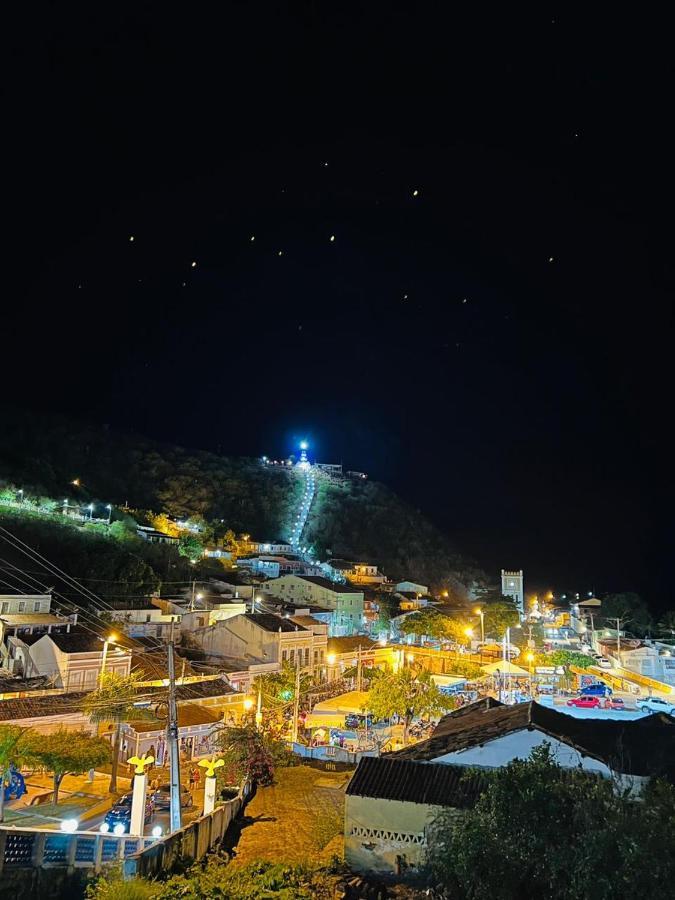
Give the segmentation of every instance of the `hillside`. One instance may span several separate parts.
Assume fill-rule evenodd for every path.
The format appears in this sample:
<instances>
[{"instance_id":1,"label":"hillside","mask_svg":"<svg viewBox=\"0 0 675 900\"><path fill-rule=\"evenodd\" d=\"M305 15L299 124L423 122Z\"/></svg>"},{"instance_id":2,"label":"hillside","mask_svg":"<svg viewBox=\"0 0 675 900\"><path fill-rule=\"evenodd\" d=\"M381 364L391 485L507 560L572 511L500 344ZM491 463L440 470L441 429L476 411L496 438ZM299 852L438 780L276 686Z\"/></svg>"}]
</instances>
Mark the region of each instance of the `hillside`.
<instances>
[{"instance_id":1,"label":"hillside","mask_svg":"<svg viewBox=\"0 0 675 900\"><path fill-rule=\"evenodd\" d=\"M163 512L179 517L201 516L214 526L217 535L229 528L265 539L285 536L303 485L294 470L260 465L257 460L232 458L160 443L54 417L34 416L14 412L7 418L0 436L0 480L24 487L28 491L77 503L97 502ZM482 575L462 559L449 540L426 519L382 484L318 476L317 494L305 535L321 554L372 559L391 577L408 576L439 588L452 587L454 582L466 582ZM166 574L150 559L150 564L160 577ZM79 487L70 483L78 478Z\"/></svg>"}]
</instances>

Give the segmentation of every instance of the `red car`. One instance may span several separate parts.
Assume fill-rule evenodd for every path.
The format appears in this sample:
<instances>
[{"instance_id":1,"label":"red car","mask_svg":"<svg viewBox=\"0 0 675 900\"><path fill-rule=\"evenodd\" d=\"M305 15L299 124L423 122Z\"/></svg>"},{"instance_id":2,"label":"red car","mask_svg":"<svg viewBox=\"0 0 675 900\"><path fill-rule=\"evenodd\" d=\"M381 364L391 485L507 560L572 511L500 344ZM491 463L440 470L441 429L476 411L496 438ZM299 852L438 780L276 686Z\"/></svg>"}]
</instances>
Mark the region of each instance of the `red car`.
<instances>
[{"instance_id":1,"label":"red car","mask_svg":"<svg viewBox=\"0 0 675 900\"><path fill-rule=\"evenodd\" d=\"M591 695L583 695L567 700L568 707L586 708L600 708L601 704L599 697Z\"/></svg>"},{"instance_id":2,"label":"red car","mask_svg":"<svg viewBox=\"0 0 675 900\"><path fill-rule=\"evenodd\" d=\"M603 705L605 709L619 710L623 710L626 708L623 699L618 697L608 696L604 701Z\"/></svg>"}]
</instances>

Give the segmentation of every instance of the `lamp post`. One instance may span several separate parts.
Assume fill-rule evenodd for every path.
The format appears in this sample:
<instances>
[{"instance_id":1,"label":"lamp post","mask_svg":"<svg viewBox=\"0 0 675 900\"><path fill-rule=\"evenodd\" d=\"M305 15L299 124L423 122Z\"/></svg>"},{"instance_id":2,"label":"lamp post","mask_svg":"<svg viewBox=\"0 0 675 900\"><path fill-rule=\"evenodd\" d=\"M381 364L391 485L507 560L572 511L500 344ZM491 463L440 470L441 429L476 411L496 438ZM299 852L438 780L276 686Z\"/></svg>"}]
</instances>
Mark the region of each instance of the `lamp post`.
<instances>
[{"instance_id":1,"label":"lamp post","mask_svg":"<svg viewBox=\"0 0 675 900\"><path fill-rule=\"evenodd\" d=\"M99 677L99 688L102 688L103 679L107 658L109 644L114 642L117 638L117 634L112 633L103 640L103 651L101 663L101 667Z\"/></svg>"},{"instance_id":2,"label":"lamp post","mask_svg":"<svg viewBox=\"0 0 675 900\"><path fill-rule=\"evenodd\" d=\"M93 516L94 504L90 503L88 507L87 507L89 511L89 518L90 522L93 521Z\"/></svg>"},{"instance_id":3,"label":"lamp post","mask_svg":"<svg viewBox=\"0 0 675 900\"><path fill-rule=\"evenodd\" d=\"M484 643L485 639L484 622L484 611L480 608L476 608L474 612L480 617L481 631L481 643Z\"/></svg>"},{"instance_id":4,"label":"lamp post","mask_svg":"<svg viewBox=\"0 0 675 900\"><path fill-rule=\"evenodd\" d=\"M112 505L107 503L106 507L108 511L107 525L109 526L111 523L112 509Z\"/></svg>"}]
</instances>

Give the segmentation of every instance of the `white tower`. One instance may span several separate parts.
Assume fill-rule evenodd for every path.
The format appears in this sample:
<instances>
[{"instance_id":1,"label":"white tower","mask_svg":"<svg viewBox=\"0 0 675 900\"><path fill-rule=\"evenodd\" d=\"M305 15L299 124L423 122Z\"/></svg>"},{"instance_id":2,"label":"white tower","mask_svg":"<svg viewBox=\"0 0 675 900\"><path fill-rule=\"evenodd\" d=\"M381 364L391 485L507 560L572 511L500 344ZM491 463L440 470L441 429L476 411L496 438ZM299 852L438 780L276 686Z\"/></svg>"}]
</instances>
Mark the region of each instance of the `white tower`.
<instances>
[{"instance_id":1,"label":"white tower","mask_svg":"<svg viewBox=\"0 0 675 900\"><path fill-rule=\"evenodd\" d=\"M516 571L512 571L501 569L502 595L513 598L519 608L521 615L524 613L524 577L523 570Z\"/></svg>"}]
</instances>

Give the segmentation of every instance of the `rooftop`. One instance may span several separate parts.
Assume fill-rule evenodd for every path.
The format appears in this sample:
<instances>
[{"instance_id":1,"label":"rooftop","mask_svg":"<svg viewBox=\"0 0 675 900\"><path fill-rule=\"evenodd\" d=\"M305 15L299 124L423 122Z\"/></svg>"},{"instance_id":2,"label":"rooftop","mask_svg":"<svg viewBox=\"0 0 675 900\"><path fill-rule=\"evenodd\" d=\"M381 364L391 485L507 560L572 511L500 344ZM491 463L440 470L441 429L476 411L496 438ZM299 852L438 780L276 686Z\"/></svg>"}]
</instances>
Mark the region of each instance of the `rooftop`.
<instances>
[{"instance_id":1,"label":"rooftop","mask_svg":"<svg viewBox=\"0 0 675 900\"><path fill-rule=\"evenodd\" d=\"M579 719L532 702L486 708L482 701L480 706L457 711L443 717L430 737L426 740L388 755L392 758L422 761L431 761L446 754L482 745L511 733L522 730L537 730L574 748L580 753L605 763L616 771L636 775L662 775L675 779L675 719L663 714L652 715L639 720Z\"/></svg>"},{"instance_id":2,"label":"rooftop","mask_svg":"<svg viewBox=\"0 0 675 900\"><path fill-rule=\"evenodd\" d=\"M14 614L1 614L0 620L10 627L25 625L39 625L62 624L67 624L68 621L51 613L18 613Z\"/></svg>"},{"instance_id":3,"label":"rooftop","mask_svg":"<svg viewBox=\"0 0 675 900\"><path fill-rule=\"evenodd\" d=\"M314 576L298 575L297 577L305 581L336 593L343 594L353 593L351 594L363 594L362 590L352 587L348 585L340 584L334 582L321 576Z\"/></svg>"},{"instance_id":4,"label":"rooftop","mask_svg":"<svg viewBox=\"0 0 675 900\"><path fill-rule=\"evenodd\" d=\"M194 703L194 705L178 707L178 729L202 725L214 725L222 720L223 715ZM166 719L152 719L132 721L128 723L130 728L139 733L162 731L166 730Z\"/></svg>"},{"instance_id":5,"label":"rooftop","mask_svg":"<svg viewBox=\"0 0 675 900\"><path fill-rule=\"evenodd\" d=\"M364 636L344 636L342 637L332 637L328 639L327 646L327 651L330 653L340 654L353 652L357 652L359 647L364 651L373 649L379 646L378 642Z\"/></svg>"},{"instance_id":6,"label":"rooftop","mask_svg":"<svg viewBox=\"0 0 675 900\"><path fill-rule=\"evenodd\" d=\"M270 632L287 632L306 631L305 627L295 624L291 620L269 613L246 613L245 617L263 629Z\"/></svg>"},{"instance_id":7,"label":"rooftop","mask_svg":"<svg viewBox=\"0 0 675 900\"><path fill-rule=\"evenodd\" d=\"M324 630L327 626L322 622L310 615L299 615L291 617L290 621L295 623L311 631L319 625Z\"/></svg>"},{"instance_id":8,"label":"rooftop","mask_svg":"<svg viewBox=\"0 0 675 900\"><path fill-rule=\"evenodd\" d=\"M0 701L0 721L7 721L55 716L68 713L73 714L80 711L83 700L89 692L71 692L62 694L12 699ZM178 685L176 691L177 701L190 705L189 701L201 700L236 693L232 687L221 678L216 678L207 681ZM158 700L166 698L166 692L161 689L139 688L139 694L146 698L149 693Z\"/></svg>"},{"instance_id":9,"label":"rooftop","mask_svg":"<svg viewBox=\"0 0 675 900\"><path fill-rule=\"evenodd\" d=\"M360 762L346 789L347 796L359 796L431 805L465 808L473 806L485 785L485 780L478 774L462 767L440 764L423 764L411 761L394 759L390 757L363 757Z\"/></svg>"}]
</instances>

